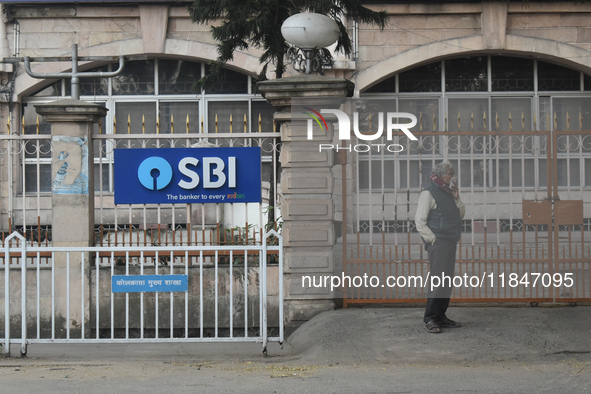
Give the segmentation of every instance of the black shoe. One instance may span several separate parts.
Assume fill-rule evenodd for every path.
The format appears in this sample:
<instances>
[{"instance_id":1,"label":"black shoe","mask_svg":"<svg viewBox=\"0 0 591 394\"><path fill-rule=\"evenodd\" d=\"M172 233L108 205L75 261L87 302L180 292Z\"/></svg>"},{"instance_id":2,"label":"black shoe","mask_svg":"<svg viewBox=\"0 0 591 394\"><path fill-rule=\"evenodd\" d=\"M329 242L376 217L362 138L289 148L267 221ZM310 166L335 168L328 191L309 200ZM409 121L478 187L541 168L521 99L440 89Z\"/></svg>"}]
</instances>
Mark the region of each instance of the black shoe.
<instances>
[{"instance_id":1,"label":"black shoe","mask_svg":"<svg viewBox=\"0 0 591 394\"><path fill-rule=\"evenodd\" d=\"M450 328L457 328L462 326L462 324L453 320L449 319L450 318L446 318L442 320L441 320L435 323L437 324L441 327Z\"/></svg>"},{"instance_id":2,"label":"black shoe","mask_svg":"<svg viewBox=\"0 0 591 394\"><path fill-rule=\"evenodd\" d=\"M433 320L424 323L425 329L430 333L441 333L440 325L436 322Z\"/></svg>"}]
</instances>

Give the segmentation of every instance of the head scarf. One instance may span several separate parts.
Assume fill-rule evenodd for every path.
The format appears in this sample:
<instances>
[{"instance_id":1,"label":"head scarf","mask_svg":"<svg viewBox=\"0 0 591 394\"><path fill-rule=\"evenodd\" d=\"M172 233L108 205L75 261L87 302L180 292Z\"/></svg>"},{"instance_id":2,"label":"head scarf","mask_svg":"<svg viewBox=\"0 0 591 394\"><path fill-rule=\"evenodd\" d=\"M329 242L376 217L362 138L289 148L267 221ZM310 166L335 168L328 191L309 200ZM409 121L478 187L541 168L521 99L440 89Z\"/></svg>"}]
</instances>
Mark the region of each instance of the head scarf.
<instances>
[{"instance_id":1,"label":"head scarf","mask_svg":"<svg viewBox=\"0 0 591 394\"><path fill-rule=\"evenodd\" d=\"M440 178L434 174L430 176L431 181L432 181L439 187L447 193L451 195L453 193L452 192L448 185Z\"/></svg>"}]
</instances>

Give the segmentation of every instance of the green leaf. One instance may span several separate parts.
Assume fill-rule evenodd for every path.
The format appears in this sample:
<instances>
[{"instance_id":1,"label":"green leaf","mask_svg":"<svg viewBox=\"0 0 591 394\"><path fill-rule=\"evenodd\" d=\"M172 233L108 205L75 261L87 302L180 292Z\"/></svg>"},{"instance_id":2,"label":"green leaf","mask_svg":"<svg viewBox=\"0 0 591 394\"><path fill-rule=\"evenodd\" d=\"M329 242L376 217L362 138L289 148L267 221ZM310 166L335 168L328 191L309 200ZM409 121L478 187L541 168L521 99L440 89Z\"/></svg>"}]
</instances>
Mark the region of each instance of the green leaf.
<instances>
[{"instance_id":1,"label":"green leaf","mask_svg":"<svg viewBox=\"0 0 591 394\"><path fill-rule=\"evenodd\" d=\"M201 89L221 76L218 67L232 60L235 51L247 51L252 48L260 49L262 53L259 58L260 63L264 65L261 73L258 78L264 78L270 64L275 65L275 77L280 78L285 72L284 56L289 46L280 33L282 24L288 17L301 12L314 12L328 15L336 21L339 28L339 37L337 41L336 50L348 55L352 50L352 43L346 27L341 20L344 16L358 22L375 25L382 29L386 26L389 17L385 11L377 12L363 6L361 0L196 0L187 8L193 23L202 24L216 23L210 29L212 36L217 43L218 57L209 74L196 82L195 87Z\"/></svg>"}]
</instances>

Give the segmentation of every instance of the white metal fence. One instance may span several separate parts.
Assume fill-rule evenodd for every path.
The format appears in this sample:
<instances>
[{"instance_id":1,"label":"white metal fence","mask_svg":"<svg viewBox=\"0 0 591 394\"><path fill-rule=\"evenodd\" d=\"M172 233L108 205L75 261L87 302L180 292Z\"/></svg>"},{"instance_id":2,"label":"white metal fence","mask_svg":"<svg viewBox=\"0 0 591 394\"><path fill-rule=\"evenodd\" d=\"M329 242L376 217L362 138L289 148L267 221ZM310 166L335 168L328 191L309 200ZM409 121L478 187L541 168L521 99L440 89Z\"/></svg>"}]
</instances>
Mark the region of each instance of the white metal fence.
<instances>
[{"instance_id":1,"label":"white metal fence","mask_svg":"<svg viewBox=\"0 0 591 394\"><path fill-rule=\"evenodd\" d=\"M46 343L153 342L215 342L220 341L261 342L265 354L268 341L283 342L283 271L282 236L272 229L265 234L260 244L226 245L140 246L62 247L33 244L17 231L5 238L0 254L3 264L0 297L4 297L0 316L3 352L9 355L11 343L20 344L22 356L26 354L28 344ZM116 274L134 280L142 280L145 275L156 275L165 281L173 275L186 276L187 290L180 292L113 292L112 279Z\"/></svg>"}]
</instances>

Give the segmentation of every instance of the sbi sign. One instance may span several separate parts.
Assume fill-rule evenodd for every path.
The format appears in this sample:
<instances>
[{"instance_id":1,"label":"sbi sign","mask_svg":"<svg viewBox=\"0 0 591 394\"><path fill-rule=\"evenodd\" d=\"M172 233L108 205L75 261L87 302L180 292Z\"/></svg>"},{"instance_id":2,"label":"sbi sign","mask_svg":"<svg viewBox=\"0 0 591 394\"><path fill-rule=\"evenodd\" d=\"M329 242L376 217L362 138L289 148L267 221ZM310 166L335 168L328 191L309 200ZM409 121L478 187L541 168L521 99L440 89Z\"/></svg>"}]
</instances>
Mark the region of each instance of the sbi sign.
<instances>
[{"instance_id":1,"label":"sbi sign","mask_svg":"<svg viewBox=\"0 0 591 394\"><path fill-rule=\"evenodd\" d=\"M169 148L147 149L115 149L114 175L115 197L115 204L182 203L261 202L261 150L256 147L240 147L238 148Z\"/></svg>"}]
</instances>

